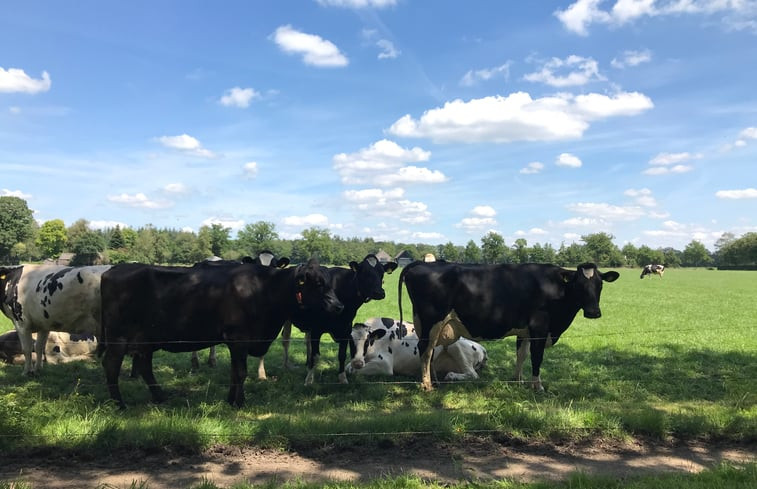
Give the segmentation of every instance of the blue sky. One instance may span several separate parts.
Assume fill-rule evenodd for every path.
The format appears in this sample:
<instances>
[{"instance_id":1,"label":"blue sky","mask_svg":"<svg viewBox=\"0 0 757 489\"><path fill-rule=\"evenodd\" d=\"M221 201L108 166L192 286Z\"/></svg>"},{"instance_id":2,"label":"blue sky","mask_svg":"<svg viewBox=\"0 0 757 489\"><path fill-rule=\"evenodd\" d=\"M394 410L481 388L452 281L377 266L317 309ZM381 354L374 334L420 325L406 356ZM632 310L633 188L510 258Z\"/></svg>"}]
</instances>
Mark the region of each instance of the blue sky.
<instances>
[{"instance_id":1,"label":"blue sky","mask_svg":"<svg viewBox=\"0 0 757 489\"><path fill-rule=\"evenodd\" d=\"M271 221L282 238L297 238L302 230L316 225L342 237L370 237L401 242L465 244L495 230L510 244L520 237L531 243L570 243L589 233L611 232L616 243L683 248L695 238L710 248L725 231L739 235L757 228L757 0L420 1L416 0L351 0L62 2L29 0L0 2L0 194L24 197L38 221L88 219L92 227L145 226L197 229L218 222L236 231L249 222Z\"/></svg>"}]
</instances>

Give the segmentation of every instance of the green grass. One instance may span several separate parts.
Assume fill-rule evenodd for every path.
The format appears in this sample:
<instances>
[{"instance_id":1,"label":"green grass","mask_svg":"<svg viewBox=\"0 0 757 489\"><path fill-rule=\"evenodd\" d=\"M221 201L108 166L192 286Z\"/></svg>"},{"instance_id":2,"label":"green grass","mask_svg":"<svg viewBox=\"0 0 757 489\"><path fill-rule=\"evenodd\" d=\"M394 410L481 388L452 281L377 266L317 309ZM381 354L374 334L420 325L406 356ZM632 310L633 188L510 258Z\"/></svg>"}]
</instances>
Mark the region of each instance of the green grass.
<instances>
[{"instance_id":1,"label":"green grass","mask_svg":"<svg viewBox=\"0 0 757 489\"><path fill-rule=\"evenodd\" d=\"M219 346L219 368L189 373L189 354L157 353L154 361L156 376L171 398L155 407L143 382L122 377L121 388L129 409L121 413L109 400L101 366L96 361L47 366L38 378L23 377L19 365L0 365L0 452L51 447L97 452L107 449L173 446L194 450L217 443L288 447L301 445L346 444L406 436L429 436L441 439L460 439L467 434L519 436L544 439L642 436L755 441L757 432L757 272L670 269L663 280L653 276L640 281L638 269L622 270L619 281L605 285L602 300L603 317L597 321L578 317L557 345L546 352L542 375L548 392L539 395L511 381L514 365L514 338L487 342L490 360L479 381L442 385L430 394L420 391L416 378L351 378L349 386L337 384L336 345L327 337L323 337L320 371L314 386L303 386L305 353L302 335L296 332L290 352L299 369L291 372L281 369L281 345L276 341L267 357L268 373L277 379L262 382L250 377L246 384L247 406L234 410L224 402L229 381L228 352ZM397 273L385 277L386 300L363 305L356 320L377 316L397 317ZM412 318L406 293L403 302L405 318ZM9 320L0 318L0 331L12 328ZM249 359L251 377L256 371L256 359Z\"/></svg>"}]
</instances>

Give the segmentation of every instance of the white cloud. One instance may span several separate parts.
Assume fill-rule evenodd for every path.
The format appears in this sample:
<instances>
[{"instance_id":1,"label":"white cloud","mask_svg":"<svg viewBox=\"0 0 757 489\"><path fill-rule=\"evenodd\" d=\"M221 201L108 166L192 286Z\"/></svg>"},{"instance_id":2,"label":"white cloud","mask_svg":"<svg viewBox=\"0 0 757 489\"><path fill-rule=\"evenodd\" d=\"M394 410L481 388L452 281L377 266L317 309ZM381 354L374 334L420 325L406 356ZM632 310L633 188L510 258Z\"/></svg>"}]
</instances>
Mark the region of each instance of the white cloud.
<instances>
[{"instance_id":1,"label":"white cloud","mask_svg":"<svg viewBox=\"0 0 757 489\"><path fill-rule=\"evenodd\" d=\"M221 225L222 227L231 229L232 231L241 229L245 223L243 220L237 220L229 218L213 217L205 219L202 223L202 226L211 226L215 224Z\"/></svg>"},{"instance_id":2,"label":"white cloud","mask_svg":"<svg viewBox=\"0 0 757 489\"><path fill-rule=\"evenodd\" d=\"M349 185L361 185L365 184L385 186L392 186L405 183L438 183L446 181L447 177L439 171L407 164L429 161L431 153L418 147L407 149L390 140L383 139L354 153L339 153L333 157L333 167L340 175L342 183Z\"/></svg>"},{"instance_id":3,"label":"white cloud","mask_svg":"<svg viewBox=\"0 0 757 489\"><path fill-rule=\"evenodd\" d=\"M149 209L161 209L173 206L173 202L165 200L154 200L149 198L143 193L137 193L133 195L123 193L118 195L110 195L106 198L111 202L131 207Z\"/></svg>"},{"instance_id":4,"label":"white cloud","mask_svg":"<svg viewBox=\"0 0 757 489\"><path fill-rule=\"evenodd\" d=\"M747 189L735 190L721 190L716 192L716 197L723 199L748 199L757 198L757 189L753 188L745 188Z\"/></svg>"},{"instance_id":5,"label":"white cloud","mask_svg":"<svg viewBox=\"0 0 757 489\"><path fill-rule=\"evenodd\" d=\"M246 108L249 107L251 101L255 98L259 98L260 94L252 88L247 88L233 87L225 92L225 93L220 99L220 103L225 106L230 107Z\"/></svg>"},{"instance_id":6,"label":"white cloud","mask_svg":"<svg viewBox=\"0 0 757 489\"><path fill-rule=\"evenodd\" d=\"M32 196L31 194L27 194L20 190L16 190L2 189L1 193L0 191L0 196L6 196L17 197L26 200L30 199Z\"/></svg>"},{"instance_id":7,"label":"white cloud","mask_svg":"<svg viewBox=\"0 0 757 489\"><path fill-rule=\"evenodd\" d=\"M320 5L327 6L353 8L382 8L396 5L397 0L317 0Z\"/></svg>"},{"instance_id":8,"label":"white cloud","mask_svg":"<svg viewBox=\"0 0 757 489\"><path fill-rule=\"evenodd\" d=\"M578 168L582 166L582 161L576 156L569 153L561 153L555 160L556 165L565 167Z\"/></svg>"},{"instance_id":9,"label":"white cloud","mask_svg":"<svg viewBox=\"0 0 757 489\"><path fill-rule=\"evenodd\" d=\"M614 58L611 62L611 66L620 69L637 66L643 63L650 62L652 58L651 52L648 50L637 51L633 50L628 50L623 52L622 58Z\"/></svg>"},{"instance_id":10,"label":"white cloud","mask_svg":"<svg viewBox=\"0 0 757 489\"><path fill-rule=\"evenodd\" d=\"M404 189L396 188L386 191L375 188L359 190L348 190L343 193L344 198L360 213L373 217L393 219L412 224L421 224L430 221L431 215L426 204L409 200L404 198Z\"/></svg>"},{"instance_id":11,"label":"white cloud","mask_svg":"<svg viewBox=\"0 0 757 489\"><path fill-rule=\"evenodd\" d=\"M532 162L528 163L525 167L520 170L519 173L524 174L535 174L541 172L545 165L538 161L536 162Z\"/></svg>"},{"instance_id":12,"label":"white cloud","mask_svg":"<svg viewBox=\"0 0 757 489\"><path fill-rule=\"evenodd\" d=\"M752 139L757 139L757 127L748 127L741 131L739 135L739 139L732 143L724 145L721 151L729 151L735 147L743 147L747 145L747 140Z\"/></svg>"},{"instance_id":13,"label":"white cloud","mask_svg":"<svg viewBox=\"0 0 757 489\"><path fill-rule=\"evenodd\" d=\"M675 165L667 167L661 166L649 168L641 173L654 176L660 175L671 174L678 174L685 173L690 171L694 168L689 165Z\"/></svg>"},{"instance_id":14,"label":"white cloud","mask_svg":"<svg viewBox=\"0 0 757 489\"><path fill-rule=\"evenodd\" d=\"M248 178L254 178L257 176L259 168L257 162L248 162L243 165L243 171L244 175Z\"/></svg>"},{"instance_id":15,"label":"white cloud","mask_svg":"<svg viewBox=\"0 0 757 489\"><path fill-rule=\"evenodd\" d=\"M435 241L442 240L446 237L442 233L434 232L422 232L418 231L411 234L412 238L425 241Z\"/></svg>"},{"instance_id":16,"label":"white cloud","mask_svg":"<svg viewBox=\"0 0 757 489\"><path fill-rule=\"evenodd\" d=\"M283 221L284 225L295 227L327 227L329 224L329 220L327 216L319 213L314 213L303 216L289 216L284 218Z\"/></svg>"},{"instance_id":17,"label":"white cloud","mask_svg":"<svg viewBox=\"0 0 757 489\"><path fill-rule=\"evenodd\" d=\"M285 25L277 28L272 37L274 41L284 52L292 54L300 54L305 64L320 67L342 67L348 65L348 60L333 43L316 35L305 33L292 28L291 25Z\"/></svg>"},{"instance_id":18,"label":"white cloud","mask_svg":"<svg viewBox=\"0 0 757 489\"><path fill-rule=\"evenodd\" d=\"M175 149L186 153L206 158L215 158L216 156L213 152L203 147L199 141L195 138L186 134L183 134L178 136L162 136L156 139L164 146L171 149Z\"/></svg>"},{"instance_id":19,"label":"white cloud","mask_svg":"<svg viewBox=\"0 0 757 489\"><path fill-rule=\"evenodd\" d=\"M516 141L548 141L580 138L591 121L616 116L629 116L638 114L653 107L652 101L645 95L635 92L623 92L610 96L594 93L576 96L568 94L533 99L527 92L515 92L506 97L492 96L465 102L459 99L445 103L443 107L428 110L417 120L408 115L401 117L387 131L401 137L420 137L429 138L436 142L493 142L502 143Z\"/></svg>"},{"instance_id":20,"label":"white cloud","mask_svg":"<svg viewBox=\"0 0 757 489\"><path fill-rule=\"evenodd\" d=\"M21 113L21 108L17 106L12 106L8 108L9 113L15 115L17 115Z\"/></svg>"},{"instance_id":21,"label":"white cloud","mask_svg":"<svg viewBox=\"0 0 757 489\"><path fill-rule=\"evenodd\" d=\"M545 229L533 227L527 231L519 230L515 232L515 236L521 237L526 236L543 236L549 234Z\"/></svg>"},{"instance_id":22,"label":"white cloud","mask_svg":"<svg viewBox=\"0 0 757 489\"><path fill-rule=\"evenodd\" d=\"M393 59L398 57L401 53L394 45L391 41L385 39L381 39L376 42L376 44L380 49L381 47L381 51L378 55L378 59Z\"/></svg>"},{"instance_id":23,"label":"white cloud","mask_svg":"<svg viewBox=\"0 0 757 489\"><path fill-rule=\"evenodd\" d=\"M657 202L652 195L652 191L646 187L641 189L629 189L624 192L624 195L634 198L636 203L642 206L647 207L653 207L657 206Z\"/></svg>"},{"instance_id":24,"label":"white cloud","mask_svg":"<svg viewBox=\"0 0 757 489\"><path fill-rule=\"evenodd\" d=\"M650 175L654 176L659 175L686 173L694 168L690 165L680 164L688 161L703 158L703 154L697 153L692 154L688 152L672 153L667 153L663 152L650 159L649 164L653 166L641 172L646 175Z\"/></svg>"},{"instance_id":25,"label":"white cloud","mask_svg":"<svg viewBox=\"0 0 757 489\"><path fill-rule=\"evenodd\" d=\"M481 81L486 81L498 76L502 76L505 81L509 78L510 61L497 67L477 70L469 70L463 77L460 82L461 85L466 86L472 86Z\"/></svg>"},{"instance_id":26,"label":"white cloud","mask_svg":"<svg viewBox=\"0 0 757 489\"><path fill-rule=\"evenodd\" d=\"M107 220L94 220L88 222L89 229L96 230L112 229L117 226L121 229L128 228L128 225L124 223L119 221Z\"/></svg>"},{"instance_id":27,"label":"white cloud","mask_svg":"<svg viewBox=\"0 0 757 489\"><path fill-rule=\"evenodd\" d=\"M631 221L639 219L645 215L645 211L640 206L618 206L605 203L595 203L586 202L582 203L576 203L565 206L570 210L577 213L587 215L594 218L609 221Z\"/></svg>"},{"instance_id":28,"label":"white cloud","mask_svg":"<svg viewBox=\"0 0 757 489\"><path fill-rule=\"evenodd\" d=\"M608 222L603 219L586 217L575 217L564 220L560 224L560 226L573 228L578 227L591 228L608 225Z\"/></svg>"},{"instance_id":29,"label":"white cloud","mask_svg":"<svg viewBox=\"0 0 757 489\"><path fill-rule=\"evenodd\" d=\"M539 82L556 87L581 86L593 81L603 81L607 79L599 73L597 62L590 58L586 58L575 55L571 55L564 59L553 58L543 64L541 70L524 75L524 80L534 82ZM559 75L560 71L566 72Z\"/></svg>"},{"instance_id":30,"label":"white cloud","mask_svg":"<svg viewBox=\"0 0 757 489\"><path fill-rule=\"evenodd\" d=\"M163 187L163 191L167 194L178 196L185 196L190 194L190 189L185 184L181 183L170 183Z\"/></svg>"},{"instance_id":31,"label":"white cloud","mask_svg":"<svg viewBox=\"0 0 757 489\"><path fill-rule=\"evenodd\" d=\"M644 17L651 17L686 14L693 15L712 15L718 13L724 13L723 21L729 29L738 30L755 30L755 17L757 13L753 2L737 0L617 0L609 11L601 10L600 5L604 0L578 0L564 10L558 10L554 13L567 29L579 35L588 35L588 26L594 23L607 24L613 26L618 26L633 22Z\"/></svg>"},{"instance_id":32,"label":"white cloud","mask_svg":"<svg viewBox=\"0 0 757 489\"><path fill-rule=\"evenodd\" d=\"M10 68L6 70L0 67L0 93L14 93L16 92L34 94L41 92L45 92L49 90L51 86L51 80L47 71L43 71L41 79L35 79L26 74L23 69Z\"/></svg>"},{"instance_id":33,"label":"white cloud","mask_svg":"<svg viewBox=\"0 0 757 489\"><path fill-rule=\"evenodd\" d=\"M470 212L471 216L464 218L458 223L455 226L466 231L467 233L471 234L494 228L497 224L496 215L496 210L490 206L484 205L475 206Z\"/></svg>"}]
</instances>

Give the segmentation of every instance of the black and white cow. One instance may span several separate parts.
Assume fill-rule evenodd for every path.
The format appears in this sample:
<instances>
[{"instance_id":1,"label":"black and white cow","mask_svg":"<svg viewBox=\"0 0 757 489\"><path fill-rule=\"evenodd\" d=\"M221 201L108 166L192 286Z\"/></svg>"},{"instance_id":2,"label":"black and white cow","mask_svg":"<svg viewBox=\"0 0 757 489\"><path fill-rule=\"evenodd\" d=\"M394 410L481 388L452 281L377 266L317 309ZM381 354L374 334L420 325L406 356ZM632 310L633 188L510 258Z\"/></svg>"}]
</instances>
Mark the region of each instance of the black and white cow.
<instances>
[{"instance_id":1,"label":"black and white cow","mask_svg":"<svg viewBox=\"0 0 757 489\"><path fill-rule=\"evenodd\" d=\"M234 406L244 405L244 382L247 376L247 355L263 357L287 321L297 312L305 315L319 314L322 310L337 315L343 308L333 291L329 278L315 259L306 264L283 269L253 264L235 266L167 267L136 264L116 265L102 275L102 336L98 351L103 357L103 364L110 395L121 407L125 406L118 385L119 372L125 354L132 354L140 374L148 386L154 401L162 401L164 395L153 374L152 359L154 351L187 352L223 343L229 348L231 360L231 378L227 401Z\"/></svg>"},{"instance_id":2,"label":"black and white cow","mask_svg":"<svg viewBox=\"0 0 757 489\"><path fill-rule=\"evenodd\" d=\"M349 268L337 267L322 267L322 271L327 275L329 284L345 308L340 313L335 314L324 311L313 313L296 312L291 322L306 334L308 371L304 385L311 385L314 381L315 371L320 355L320 337L327 332L338 345L338 379L340 383L348 383L344 370L347 357L347 348L350 343L352 324L359 308L365 303L371 300L380 300L384 298L383 277L385 273L390 273L397 268L397 263L393 262L382 264L375 255L369 254L360 263L353 261L349 263Z\"/></svg>"},{"instance_id":3,"label":"black and white cow","mask_svg":"<svg viewBox=\"0 0 757 489\"><path fill-rule=\"evenodd\" d=\"M421 371L421 358L418 346L419 338L412 323L403 322L390 318L371 318L362 323L354 324L352 331L352 341L355 345L355 352L346 368L347 374L376 375L418 375ZM431 365L432 373L448 381L478 379L478 373L485 365L488 359L486 350L481 344L462 337L448 346L439 345L435 348Z\"/></svg>"},{"instance_id":4,"label":"black and white cow","mask_svg":"<svg viewBox=\"0 0 757 489\"><path fill-rule=\"evenodd\" d=\"M234 266L246 263L256 263L265 266L269 266L277 268L286 268L290 263L290 259L286 257L276 258L275 254L268 250L264 250L255 257L245 256L239 261L215 259L207 259L194 265L197 266ZM285 368L290 368L288 352L291 335L291 323L287 322L284 326L282 332L282 342L284 350L284 356L283 363ZM215 367L217 363L216 346L211 346L209 350L208 361L208 366ZM260 357L258 368L258 379L263 380L267 379L264 362L264 357ZM192 370L199 370L199 357L197 351L192 351L191 362ZM136 377L134 370L131 376Z\"/></svg>"},{"instance_id":5,"label":"black and white cow","mask_svg":"<svg viewBox=\"0 0 757 489\"><path fill-rule=\"evenodd\" d=\"M25 265L12 268L0 268L0 305L4 314L12 321L18 334L24 356L24 374L38 373L44 363L39 359L32 365L33 333L37 332L37 343L46 344L50 331L98 335L100 324L100 278L111 266L96 266L78 267L39 265Z\"/></svg>"},{"instance_id":6,"label":"black and white cow","mask_svg":"<svg viewBox=\"0 0 757 489\"><path fill-rule=\"evenodd\" d=\"M96 351L97 341L93 334L74 334L53 331L49 333L44 351L44 361L55 364L81 360L91 359ZM10 364L23 364L24 358L19 335L15 329L0 335L0 360ZM33 334L34 345L33 354L35 361L40 351L36 339L36 334Z\"/></svg>"},{"instance_id":7,"label":"black and white cow","mask_svg":"<svg viewBox=\"0 0 757 489\"><path fill-rule=\"evenodd\" d=\"M655 274L660 276L662 278L665 270L665 266L661 264L649 264L644 266L641 273L640 278L644 278L647 275Z\"/></svg>"},{"instance_id":8,"label":"black and white cow","mask_svg":"<svg viewBox=\"0 0 757 489\"><path fill-rule=\"evenodd\" d=\"M601 273L593 263L580 264L576 270L568 270L554 265L536 264L466 265L440 262L428 263L417 261L406 266L400 275L398 289L400 320L402 316L402 286L406 285L413 308L414 324L420 338L418 345L422 356L422 388L431 390L430 362L433 350L437 345L449 344L461 336L479 339L496 339L517 334L516 378L520 378L520 369L530 346L532 369L532 385L537 390L544 390L539 375L545 347L553 345L567 329L580 309L584 310L584 317L593 319L601 316L599 304L603 282L614 282L620 275L614 271Z\"/></svg>"}]
</instances>

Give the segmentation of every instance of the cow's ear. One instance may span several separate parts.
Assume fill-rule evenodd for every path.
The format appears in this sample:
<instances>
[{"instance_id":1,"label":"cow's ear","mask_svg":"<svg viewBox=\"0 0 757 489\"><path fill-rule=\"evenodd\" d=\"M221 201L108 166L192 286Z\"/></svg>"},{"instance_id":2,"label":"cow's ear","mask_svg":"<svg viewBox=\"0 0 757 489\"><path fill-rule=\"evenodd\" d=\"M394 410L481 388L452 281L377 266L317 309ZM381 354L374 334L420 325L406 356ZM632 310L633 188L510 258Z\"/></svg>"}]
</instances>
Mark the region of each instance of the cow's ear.
<instances>
[{"instance_id":1,"label":"cow's ear","mask_svg":"<svg viewBox=\"0 0 757 489\"><path fill-rule=\"evenodd\" d=\"M371 331L369 335L369 337L375 340L378 339L382 338L386 335L387 331L388 330L382 329L376 329L378 330Z\"/></svg>"},{"instance_id":2,"label":"cow's ear","mask_svg":"<svg viewBox=\"0 0 757 489\"><path fill-rule=\"evenodd\" d=\"M290 263L290 259L286 257L281 257L283 258L279 258L276 266L278 267L276 268L286 268Z\"/></svg>"},{"instance_id":3,"label":"cow's ear","mask_svg":"<svg viewBox=\"0 0 757 489\"><path fill-rule=\"evenodd\" d=\"M385 273L390 274L395 270L397 269L398 265L396 262L388 262L384 264L384 269Z\"/></svg>"},{"instance_id":4,"label":"cow's ear","mask_svg":"<svg viewBox=\"0 0 757 489\"><path fill-rule=\"evenodd\" d=\"M359 264L355 261L350 261L349 264L350 268L355 272L359 271L358 270Z\"/></svg>"},{"instance_id":5,"label":"cow's ear","mask_svg":"<svg viewBox=\"0 0 757 489\"><path fill-rule=\"evenodd\" d=\"M619 278L619 273L615 271L610 271L608 272L602 273L601 276L602 280L608 282L613 282Z\"/></svg>"},{"instance_id":6,"label":"cow's ear","mask_svg":"<svg viewBox=\"0 0 757 489\"><path fill-rule=\"evenodd\" d=\"M562 270L561 269L560 274L564 282L567 283L573 280L574 276L576 272L571 270Z\"/></svg>"}]
</instances>

